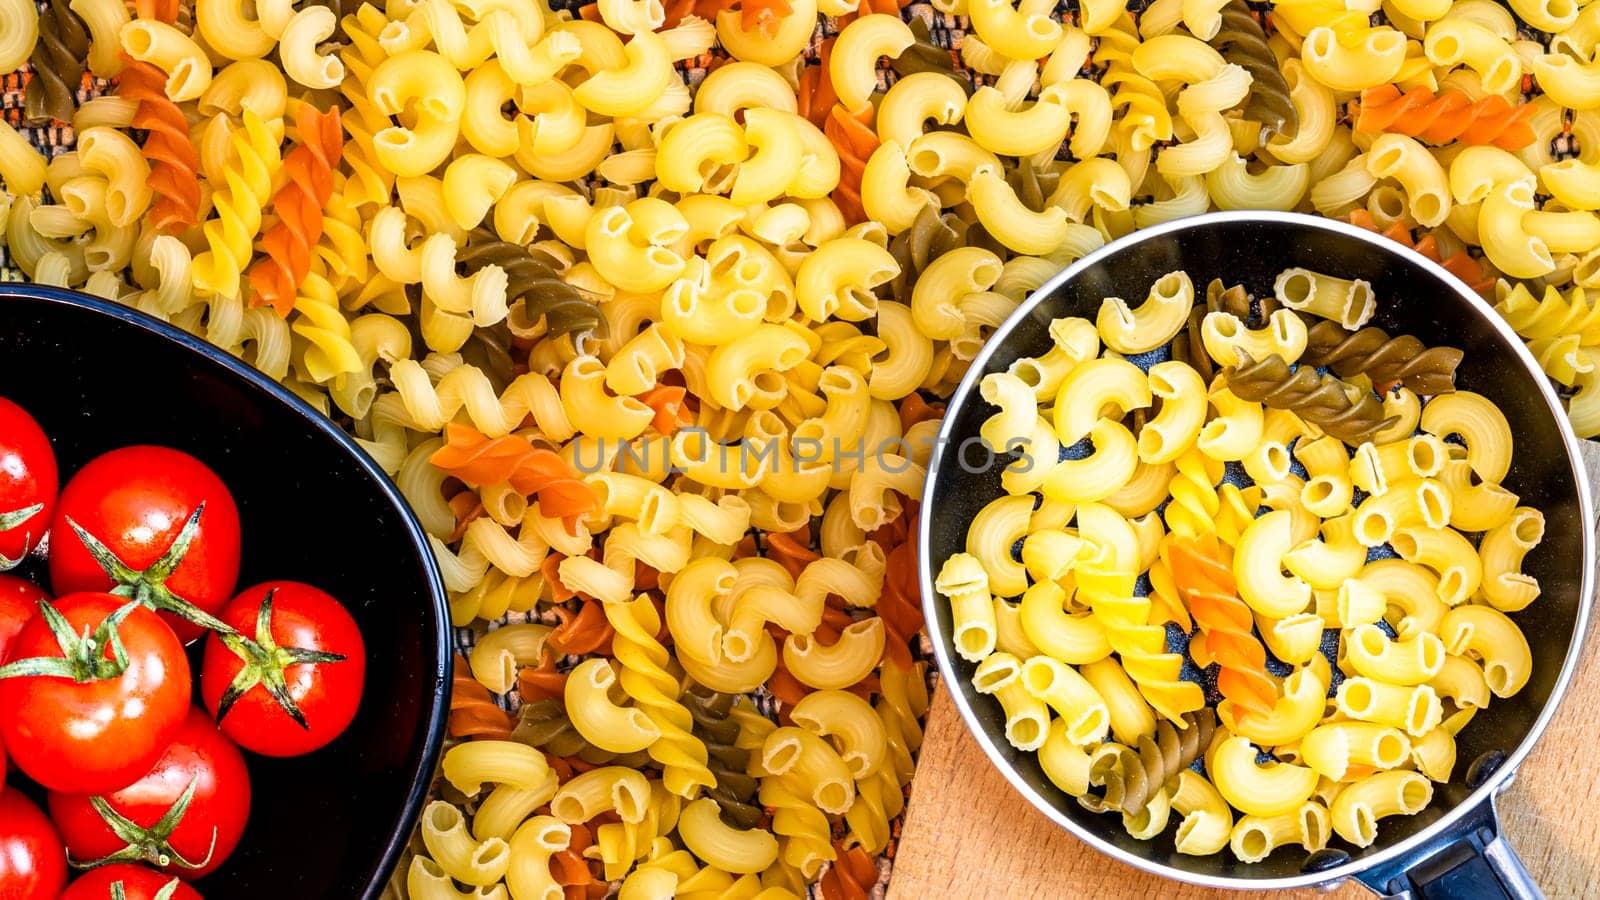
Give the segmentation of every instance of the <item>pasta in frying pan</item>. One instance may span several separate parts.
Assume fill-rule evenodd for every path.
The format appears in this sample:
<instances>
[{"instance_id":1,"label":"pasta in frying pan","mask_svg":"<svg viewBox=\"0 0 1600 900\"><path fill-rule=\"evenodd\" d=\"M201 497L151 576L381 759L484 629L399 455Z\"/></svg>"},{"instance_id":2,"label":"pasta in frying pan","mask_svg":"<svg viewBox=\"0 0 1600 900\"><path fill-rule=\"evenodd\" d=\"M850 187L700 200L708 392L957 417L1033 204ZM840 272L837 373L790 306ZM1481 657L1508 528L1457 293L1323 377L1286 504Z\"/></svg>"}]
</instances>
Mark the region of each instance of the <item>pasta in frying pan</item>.
<instances>
[{"instance_id":1,"label":"pasta in frying pan","mask_svg":"<svg viewBox=\"0 0 1600 900\"><path fill-rule=\"evenodd\" d=\"M1012 366L1012 371L1062 370L1057 389L1036 397L1010 372L985 375L981 399L997 408L979 434L998 453L1058 452L1032 437L1036 416L1052 417L1064 460L1026 460L1051 472L1038 484L1012 479L971 523L966 549L942 561L933 587L951 605L957 653L977 665L974 687L1000 702L1012 746L1037 753L1048 778L1091 811L1116 812L1134 837L1151 838L1180 810L1179 853L1209 854L1226 845L1243 862L1257 861L1284 843L1319 849L1333 837L1364 848L1376 840L1382 817L1418 813L1453 774L1457 716L1520 690L1532 668L1527 640L1507 614L1536 601L1540 586L1521 566L1543 535L1543 517L1502 487L1514 439L1494 403L1453 383L1461 351L1363 326L1376 302L1369 285L1293 268L1277 278L1273 333L1299 335L1291 350L1249 330L1250 322L1183 293L1183 310L1157 312L1158 287L1138 311L1108 299L1098 321L1057 319L1050 334L1099 333L1059 362L1062 346ZM1100 464L1090 478L1055 474L1106 453L1125 415L1161 401L1138 438L1142 458L1179 461L1156 483L1166 514L1147 516L1154 552L1139 553L1128 521L1094 500L1116 491L1131 475ZM1206 379L1188 362L1159 360L1180 327L1227 317L1230 331L1206 330L1202 349L1214 366L1208 407L1190 408ZM1162 657L1216 667L1219 702L1209 709L1195 684L1192 700L1179 703L1153 667ZM1412 387L1421 413L1403 424L1380 395ZM1220 498L1242 486L1245 510L1239 522ZM1491 521L1484 506L1491 491L1511 504ZM1062 516L1040 521L1041 503L1068 501ZM1320 779L1344 786L1328 805L1316 792ZM1147 315L1160 342L1130 339ZM1452 500L1480 493L1458 519ZM1245 461L1225 482L1223 462ZM1189 281L1182 272L1165 275L1160 284ZM1391 558L1367 562L1374 546ZM1168 638L1175 621L1187 640Z\"/></svg>"}]
</instances>

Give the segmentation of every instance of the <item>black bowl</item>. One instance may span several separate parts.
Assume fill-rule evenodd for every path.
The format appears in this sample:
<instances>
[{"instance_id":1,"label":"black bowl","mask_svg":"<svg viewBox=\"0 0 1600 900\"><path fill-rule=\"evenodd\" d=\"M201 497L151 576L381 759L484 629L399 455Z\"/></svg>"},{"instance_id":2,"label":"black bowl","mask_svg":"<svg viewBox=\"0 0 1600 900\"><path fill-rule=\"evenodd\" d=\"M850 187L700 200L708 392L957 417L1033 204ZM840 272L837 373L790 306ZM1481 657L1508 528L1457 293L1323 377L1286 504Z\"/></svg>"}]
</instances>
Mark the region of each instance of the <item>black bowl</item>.
<instances>
[{"instance_id":1,"label":"black bowl","mask_svg":"<svg viewBox=\"0 0 1600 900\"><path fill-rule=\"evenodd\" d=\"M1466 286L1433 263L1392 241L1335 220L1286 213L1236 212L1192 217L1134 232L1071 265L1036 291L992 336L953 395L939 435L942 452L930 467L921 520L921 582L928 625L939 663L963 718L997 768L1036 808L1073 834L1119 860L1160 875L1220 889L1292 889L1370 873L1426 856L1446 831L1479 809L1507 782L1551 718L1578 661L1591 597L1594 519L1578 445L1556 394L1510 327ZM968 524L987 503L1001 494L1000 465L964 463L959 447L993 411L976 391L980 378L1052 346L1046 328L1058 316L1094 317L1105 297L1143 298L1153 282L1167 272L1184 269L1200 289L1215 277L1270 297L1277 274L1292 265L1371 282L1380 302L1372 325L1466 350L1456 384L1489 397L1503 412L1516 438L1516 454L1504 485L1547 516L1545 539L1526 564L1543 589L1537 603L1510 616L1523 630L1533 650L1532 679L1514 699L1496 700L1460 733L1454 780L1436 787L1431 805L1416 816L1386 818L1373 845L1359 850L1335 840L1351 859L1335 867L1303 872L1304 852L1284 847L1257 864L1241 864L1225 851L1205 858L1176 854L1171 827L1151 842L1130 838L1117 818L1090 813L1048 780L1033 753L1015 751L1004 737L1004 717L996 700L971 688L974 666L954 653L950 607L932 588L933 577L946 557L964 548ZM1482 784L1467 785L1465 772L1474 760L1498 751L1506 763Z\"/></svg>"},{"instance_id":2,"label":"black bowl","mask_svg":"<svg viewBox=\"0 0 1600 900\"><path fill-rule=\"evenodd\" d=\"M278 760L248 754L254 806L239 848L219 871L197 884L209 897L250 898L375 898L380 894L424 803L443 739L453 656L444 591L427 539L396 487L340 428L259 372L199 339L117 304L63 290L0 284L0 394L26 407L51 436L65 482L81 465L105 451L131 444L160 444L191 453L217 471L238 500L244 534L240 588L269 579L300 579L342 599L362 629L367 649L365 694L355 722L328 747L304 757Z\"/></svg>"}]
</instances>

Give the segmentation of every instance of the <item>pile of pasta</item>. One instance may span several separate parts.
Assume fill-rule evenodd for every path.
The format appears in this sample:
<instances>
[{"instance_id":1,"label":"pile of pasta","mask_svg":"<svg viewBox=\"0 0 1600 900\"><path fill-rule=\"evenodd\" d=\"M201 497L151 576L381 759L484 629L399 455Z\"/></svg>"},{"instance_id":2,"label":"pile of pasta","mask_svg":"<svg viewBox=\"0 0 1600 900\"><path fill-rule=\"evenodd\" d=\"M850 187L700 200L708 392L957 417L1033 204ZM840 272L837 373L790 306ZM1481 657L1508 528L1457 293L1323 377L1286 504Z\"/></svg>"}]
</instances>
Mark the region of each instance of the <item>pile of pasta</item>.
<instances>
[{"instance_id":1,"label":"pile of pasta","mask_svg":"<svg viewBox=\"0 0 1600 900\"><path fill-rule=\"evenodd\" d=\"M1060 267L1132 229L1216 208L1305 209L1354 221L1429 254L1494 301L1565 391L1578 429L1600 434L1599 307L1585 292L1600 283L1600 6L1514 2L1516 16L1489 0L1304 0L1251 7L1240 0L1088 0L1076 6L997 0L604 0L548 6L541 0L406 0L333 6L280 0L0 0L0 72L23 67L28 86L0 125L0 270L113 298L176 324L247 360L350 428L401 486L435 544L473 677L458 684L453 747L409 877L413 895L440 896L464 883L484 896L598 892L616 880L630 896L798 892L819 878L827 896L862 896L883 874L919 739L927 685L911 533L941 404L996 325ZM1195 490L1212 471L1189 466Z\"/></svg>"},{"instance_id":2,"label":"pile of pasta","mask_svg":"<svg viewBox=\"0 0 1600 900\"><path fill-rule=\"evenodd\" d=\"M1525 609L1541 592L1522 560L1543 538L1545 517L1502 486L1514 450L1510 426L1494 403L1453 383L1462 352L1364 326L1378 303L1368 284L1290 268L1260 301L1214 282L1198 305L1190 278L1180 270L1158 279L1139 306L1106 298L1095 322L1076 317L1053 320L1049 351L982 378L982 398L998 410L980 428L983 441L1016 455L1001 474L1002 493L974 516L962 551L943 559L934 587L951 605L955 651L974 666L973 687L1000 704L1010 745L1034 753L1047 778L1092 811L1118 814L1130 835L1151 840L1176 821L1176 852L1204 856L1226 849L1250 864L1289 844L1321 852L1335 836L1359 848L1371 845L1385 816L1420 813L1456 767L1456 735L1493 698L1515 696L1532 674L1530 645L1507 613ZM1214 707L1185 668L1185 658L1216 669Z\"/></svg>"}]
</instances>

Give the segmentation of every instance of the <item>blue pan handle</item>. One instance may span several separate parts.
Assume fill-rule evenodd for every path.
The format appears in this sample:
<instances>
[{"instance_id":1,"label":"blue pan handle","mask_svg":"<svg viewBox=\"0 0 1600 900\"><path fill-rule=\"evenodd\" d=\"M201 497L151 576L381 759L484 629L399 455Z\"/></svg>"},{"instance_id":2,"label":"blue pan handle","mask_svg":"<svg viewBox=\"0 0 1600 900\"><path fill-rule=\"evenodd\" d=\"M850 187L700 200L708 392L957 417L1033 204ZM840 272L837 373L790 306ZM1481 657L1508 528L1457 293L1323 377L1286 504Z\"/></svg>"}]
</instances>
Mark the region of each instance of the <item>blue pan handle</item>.
<instances>
[{"instance_id":1,"label":"blue pan handle","mask_svg":"<svg viewBox=\"0 0 1600 900\"><path fill-rule=\"evenodd\" d=\"M1356 877L1377 895L1398 900L1545 900L1543 894L1502 832L1493 797L1479 805L1412 856L1362 872ZM1510 784L1509 777L1500 788Z\"/></svg>"}]
</instances>

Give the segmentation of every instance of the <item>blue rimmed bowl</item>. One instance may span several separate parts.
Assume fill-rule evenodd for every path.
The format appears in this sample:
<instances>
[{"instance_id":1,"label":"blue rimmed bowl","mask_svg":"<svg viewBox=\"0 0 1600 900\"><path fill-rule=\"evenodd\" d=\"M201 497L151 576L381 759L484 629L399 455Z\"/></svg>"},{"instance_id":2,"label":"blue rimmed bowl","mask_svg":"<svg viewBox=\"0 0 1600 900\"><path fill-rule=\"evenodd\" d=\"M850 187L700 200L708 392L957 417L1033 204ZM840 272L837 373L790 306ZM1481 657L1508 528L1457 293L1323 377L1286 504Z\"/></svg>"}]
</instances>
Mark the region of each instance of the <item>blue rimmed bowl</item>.
<instances>
[{"instance_id":1,"label":"blue rimmed bowl","mask_svg":"<svg viewBox=\"0 0 1600 900\"><path fill-rule=\"evenodd\" d=\"M426 796L443 742L453 655L444 590L427 539L396 487L344 431L269 378L204 341L120 305L70 291L0 283L0 393L28 409L50 435L65 478L90 459L118 446L147 443L174 447L196 456L219 473L238 499L244 536L240 588L276 577L304 581L340 597L362 628L367 650L365 693L356 720L336 741L316 753L288 760L247 755L254 795L249 824L238 849L222 868L196 885L208 898L377 898L401 855ZM44 566L34 559L23 573L43 579Z\"/></svg>"}]
</instances>

